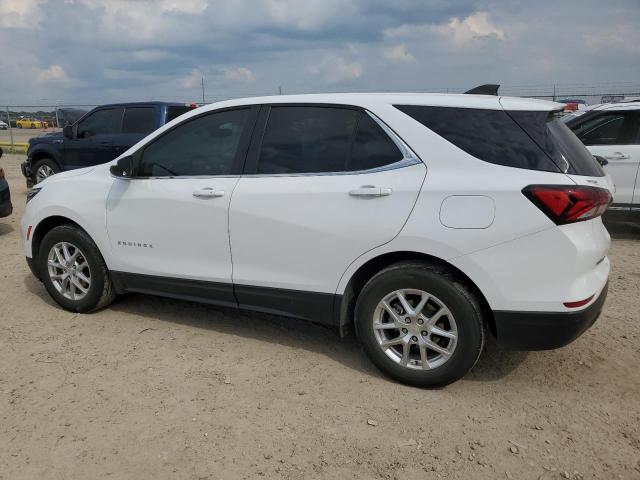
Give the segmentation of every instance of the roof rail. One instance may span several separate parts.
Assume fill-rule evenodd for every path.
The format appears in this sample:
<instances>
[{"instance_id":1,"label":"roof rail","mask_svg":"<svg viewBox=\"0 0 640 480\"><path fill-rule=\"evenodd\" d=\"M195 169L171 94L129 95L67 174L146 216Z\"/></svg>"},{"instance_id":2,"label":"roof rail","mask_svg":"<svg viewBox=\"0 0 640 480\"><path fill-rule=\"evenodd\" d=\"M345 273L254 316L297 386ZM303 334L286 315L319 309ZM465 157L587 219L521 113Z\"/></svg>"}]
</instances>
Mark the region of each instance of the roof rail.
<instances>
[{"instance_id":1,"label":"roof rail","mask_svg":"<svg viewBox=\"0 0 640 480\"><path fill-rule=\"evenodd\" d=\"M497 96L500 85L496 84L486 84L484 85L480 85L463 93L467 94L492 95Z\"/></svg>"}]
</instances>

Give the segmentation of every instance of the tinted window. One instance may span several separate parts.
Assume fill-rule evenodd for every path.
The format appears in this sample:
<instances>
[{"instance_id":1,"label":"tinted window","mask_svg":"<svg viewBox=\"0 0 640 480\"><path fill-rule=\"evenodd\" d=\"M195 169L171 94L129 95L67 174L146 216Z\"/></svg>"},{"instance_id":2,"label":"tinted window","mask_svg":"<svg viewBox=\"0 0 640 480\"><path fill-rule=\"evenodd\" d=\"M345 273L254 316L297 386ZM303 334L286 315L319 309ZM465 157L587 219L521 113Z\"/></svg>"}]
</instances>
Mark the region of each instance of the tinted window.
<instances>
[{"instance_id":1,"label":"tinted window","mask_svg":"<svg viewBox=\"0 0 640 480\"><path fill-rule=\"evenodd\" d=\"M476 158L492 163L512 167L545 171L558 172L559 168L505 111L499 110L422 106L395 106L399 109L458 147Z\"/></svg>"},{"instance_id":2,"label":"tinted window","mask_svg":"<svg viewBox=\"0 0 640 480\"><path fill-rule=\"evenodd\" d=\"M351 152L351 157L346 169L349 171L366 170L391 164L402 160L402 154L396 145L375 120L367 114L362 114L358 122L357 130Z\"/></svg>"},{"instance_id":3,"label":"tinted window","mask_svg":"<svg viewBox=\"0 0 640 480\"><path fill-rule=\"evenodd\" d=\"M151 132L157 128L157 124L156 109L153 107L133 107L129 108L126 108L123 121L122 133L136 133L145 134Z\"/></svg>"},{"instance_id":4,"label":"tinted window","mask_svg":"<svg viewBox=\"0 0 640 480\"><path fill-rule=\"evenodd\" d=\"M138 176L227 175L231 173L242 135L250 113L250 109L242 109L205 115L179 125L150 144L144 150L137 174Z\"/></svg>"},{"instance_id":5,"label":"tinted window","mask_svg":"<svg viewBox=\"0 0 640 480\"><path fill-rule=\"evenodd\" d=\"M98 134L109 134L120 133L121 129L123 109L121 108L113 108L109 109L101 109L90 114L81 121L80 122L78 128L78 137L83 138Z\"/></svg>"},{"instance_id":6,"label":"tinted window","mask_svg":"<svg viewBox=\"0 0 640 480\"><path fill-rule=\"evenodd\" d=\"M580 141L564 123L552 113L543 112L510 111L509 115L527 132L540 148L551 158L561 171L571 174L589 176L605 176L604 172L599 164Z\"/></svg>"},{"instance_id":7,"label":"tinted window","mask_svg":"<svg viewBox=\"0 0 640 480\"><path fill-rule=\"evenodd\" d=\"M594 116L590 116L580 121L575 121L570 124L573 131L585 145L618 145L634 143L636 138L638 129L637 120L637 116L635 112L609 112Z\"/></svg>"},{"instance_id":8,"label":"tinted window","mask_svg":"<svg viewBox=\"0 0 640 480\"><path fill-rule=\"evenodd\" d=\"M193 109L193 107L183 106L168 106L167 108L166 123L167 123L181 115Z\"/></svg>"},{"instance_id":9,"label":"tinted window","mask_svg":"<svg viewBox=\"0 0 640 480\"><path fill-rule=\"evenodd\" d=\"M351 142L359 112L347 109L323 107L272 107L263 139L258 164L258 173L267 174L296 173L315 173L344 171L349 157Z\"/></svg>"}]
</instances>

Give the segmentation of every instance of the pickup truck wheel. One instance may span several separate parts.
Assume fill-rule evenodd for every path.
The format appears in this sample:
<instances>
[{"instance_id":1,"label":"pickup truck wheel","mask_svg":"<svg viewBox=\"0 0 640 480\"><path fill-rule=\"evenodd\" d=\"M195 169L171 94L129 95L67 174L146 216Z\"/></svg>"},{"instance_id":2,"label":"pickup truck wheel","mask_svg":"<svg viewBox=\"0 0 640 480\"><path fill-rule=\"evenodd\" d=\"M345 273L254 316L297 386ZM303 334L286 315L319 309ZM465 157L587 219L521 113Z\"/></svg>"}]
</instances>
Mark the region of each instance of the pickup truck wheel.
<instances>
[{"instance_id":1,"label":"pickup truck wheel","mask_svg":"<svg viewBox=\"0 0 640 480\"><path fill-rule=\"evenodd\" d=\"M60 169L56 163L51 159L45 158L37 161L34 165L32 170L33 172L33 180L34 184L40 183L42 181L52 175L59 173Z\"/></svg>"},{"instance_id":2,"label":"pickup truck wheel","mask_svg":"<svg viewBox=\"0 0 640 480\"><path fill-rule=\"evenodd\" d=\"M356 306L356 327L358 338L368 356L377 367L390 377L410 385L421 387L435 387L449 384L464 376L475 364L483 348L484 342L484 330L479 303L470 290L448 270L438 265L414 262L404 262L389 266L371 278L359 295Z\"/></svg>"},{"instance_id":3,"label":"pickup truck wheel","mask_svg":"<svg viewBox=\"0 0 640 480\"><path fill-rule=\"evenodd\" d=\"M61 225L48 232L43 238L37 259L38 270L45 287L52 298L65 309L76 312L87 313L105 307L114 300L115 294L106 265L96 245L86 232L74 225Z\"/></svg>"}]
</instances>

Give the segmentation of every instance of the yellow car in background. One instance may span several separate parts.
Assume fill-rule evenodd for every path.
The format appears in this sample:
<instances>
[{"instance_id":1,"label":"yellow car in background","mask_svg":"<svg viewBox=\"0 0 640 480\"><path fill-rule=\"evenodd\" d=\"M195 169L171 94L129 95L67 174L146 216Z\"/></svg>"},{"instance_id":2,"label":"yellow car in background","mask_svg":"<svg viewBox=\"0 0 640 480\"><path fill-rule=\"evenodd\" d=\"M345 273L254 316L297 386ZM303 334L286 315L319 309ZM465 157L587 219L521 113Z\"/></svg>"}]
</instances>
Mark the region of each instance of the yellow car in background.
<instances>
[{"instance_id":1,"label":"yellow car in background","mask_svg":"<svg viewBox=\"0 0 640 480\"><path fill-rule=\"evenodd\" d=\"M44 128L48 128L48 122L30 118L22 118L18 120L17 119L16 124L17 128L29 128L34 129L39 128L43 129Z\"/></svg>"}]
</instances>

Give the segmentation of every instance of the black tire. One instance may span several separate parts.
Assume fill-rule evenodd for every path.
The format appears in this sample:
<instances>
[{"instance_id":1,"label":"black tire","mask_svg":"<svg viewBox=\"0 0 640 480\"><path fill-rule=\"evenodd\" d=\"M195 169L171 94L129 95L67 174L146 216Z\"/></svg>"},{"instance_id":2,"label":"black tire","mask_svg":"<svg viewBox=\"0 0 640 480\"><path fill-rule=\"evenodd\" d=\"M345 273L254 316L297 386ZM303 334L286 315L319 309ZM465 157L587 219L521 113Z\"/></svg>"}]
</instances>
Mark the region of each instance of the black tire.
<instances>
[{"instance_id":1,"label":"black tire","mask_svg":"<svg viewBox=\"0 0 640 480\"><path fill-rule=\"evenodd\" d=\"M395 380L417 387L435 387L447 385L461 378L472 369L481 354L484 344L484 330L480 304L468 287L458 280L451 271L438 265L419 262L403 262L389 266L372 277L363 288L357 300L355 313L356 331L360 342L364 350L373 363L384 373ZM404 366L390 358L379 344L373 327L374 315L379 302L389 294L402 289L414 289L426 292L434 296L446 305L455 320L457 328L457 342L453 351L443 364L431 369L415 369ZM397 333L388 333L393 337ZM394 330L400 335L400 331Z\"/></svg>"},{"instance_id":2,"label":"black tire","mask_svg":"<svg viewBox=\"0 0 640 480\"><path fill-rule=\"evenodd\" d=\"M22 127L23 129L22 124L17 124L17 128L22 129Z\"/></svg>"},{"instance_id":3,"label":"black tire","mask_svg":"<svg viewBox=\"0 0 640 480\"><path fill-rule=\"evenodd\" d=\"M115 299L115 292L110 279L108 270L96 245L86 232L74 225L62 225L54 228L46 234L42 240L37 260L37 267L42 281L51 297L62 307L73 312L86 313L100 309L110 304ZM79 300L72 300L62 295L54 285L48 271L48 256L53 246L60 242L67 242L79 248L87 262L89 267L91 283L85 296Z\"/></svg>"},{"instance_id":4,"label":"black tire","mask_svg":"<svg viewBox=\"0 0 640 480\"><path fill-rule=\"evenodd\" d=\"M37 161L36 161L32 168L32 180L34 185L42 181L42 177L40 180L38 174L39 169L46 166L50 168L53 172L53 174L59 173L61 171L57 163L53 159L49 158L43 158Z\"/></svg>"}]
</instances>

